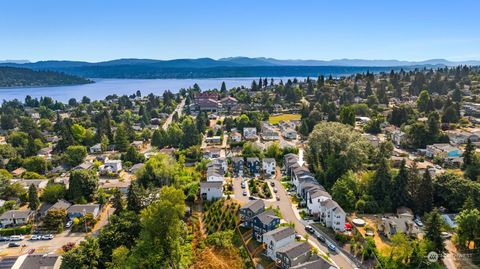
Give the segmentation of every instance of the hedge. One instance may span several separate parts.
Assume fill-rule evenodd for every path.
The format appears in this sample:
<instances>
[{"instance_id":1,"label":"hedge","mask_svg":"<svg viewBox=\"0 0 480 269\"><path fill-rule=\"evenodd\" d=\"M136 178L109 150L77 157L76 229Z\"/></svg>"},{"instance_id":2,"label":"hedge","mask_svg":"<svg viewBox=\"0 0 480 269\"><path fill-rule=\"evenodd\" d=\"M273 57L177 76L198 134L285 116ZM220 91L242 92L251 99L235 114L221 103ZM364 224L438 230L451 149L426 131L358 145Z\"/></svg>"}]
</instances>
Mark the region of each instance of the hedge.
<instances>
[{"instance_id":1,"label":"hedge","mask_svg":"<svg viewBox=\"0 0 480 269\"><path fill-rule=\"evenodd\" d=\"M25 235L30 234L32 229L32 225L29 224L24 226L12 228L6 228L0 229L0 234L1 236L20 235Z\"/></svg>"}]
</instances>

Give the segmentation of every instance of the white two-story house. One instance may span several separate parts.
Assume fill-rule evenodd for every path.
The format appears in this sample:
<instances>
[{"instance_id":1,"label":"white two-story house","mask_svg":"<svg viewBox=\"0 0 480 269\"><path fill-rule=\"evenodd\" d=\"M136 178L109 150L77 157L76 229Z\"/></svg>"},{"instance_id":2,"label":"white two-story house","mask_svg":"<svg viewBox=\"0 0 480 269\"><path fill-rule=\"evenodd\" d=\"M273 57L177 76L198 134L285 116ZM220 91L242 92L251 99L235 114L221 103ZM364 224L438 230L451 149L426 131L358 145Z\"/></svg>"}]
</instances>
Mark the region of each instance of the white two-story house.
<instances>
[{"instance_id":1,"label":"white two-story house","mask_svg":"<svg viewBox=\"0 0 480 269\"><path fill-rule=\"evenodd\" d=\"M268 232L263 235L263 243L266 249L266 255L273 260L277 259L276 258L276 251L280 248L285 246L295 241L295 232L293 228L289 227L280 227Z\"/></svg>"},{"instance_id":2,"label":"white two-story house","mask_svg":"<svg viewBox=\"0 0 480 269\"><path fill-rule=\"evenodd\" d=\"M275 175L276 167L276 162L274 158L264 158L262 161L262 169L265 175L266 176L270 177Z\"/></svg>"},{"instance_id":3,"label":"white two-story house","mask_svg":"<svg viewBox=\"0 0 480 269\"><path fill-rule=\"evenodd\" d=\"M220 181L216 181L206 182L202 181L201 183L200 181L200 190L201 198L204 200L208 200L208 201L220 199L222 197L223 193L223 183Z\"/></svg>"},{"instance_id":4,"label":"white two-story house","mask_svg":"<svg viewBox=\"0 0 480 269\"><path fill-rule=\"evenodd\" d=\"M317 217L321 216L320 215L321 207L321 203L327 201L325 200L331 199L331 195L327 192L324 190L320 188L316 188L310 190L306 192L306 204L308 211L308 213Z\"/></svg>"},{"instance_id":5,"label":"white two-story house","mask_svg":"<svg viewBox=\"0 0 480 269\"><path fill-rule=\"evenodd\" d=\"M256 140L257 138L257 129L254 127L245 127L243 130L243 135L246 140Z\"/></svg>"},{"instance_id":6,"label":"white two-story house","mask_svg":"<svg viewBox=\"0 0 480 269\"><path fill-rule=\"evenodd\" d=\"M330 227L336 231L341 231L342 233L345 229L345 224L346 214L340 206L334 200L328 199L320 203L320 221L324 223L326 227Z\"/></svg>"}]
</instances>

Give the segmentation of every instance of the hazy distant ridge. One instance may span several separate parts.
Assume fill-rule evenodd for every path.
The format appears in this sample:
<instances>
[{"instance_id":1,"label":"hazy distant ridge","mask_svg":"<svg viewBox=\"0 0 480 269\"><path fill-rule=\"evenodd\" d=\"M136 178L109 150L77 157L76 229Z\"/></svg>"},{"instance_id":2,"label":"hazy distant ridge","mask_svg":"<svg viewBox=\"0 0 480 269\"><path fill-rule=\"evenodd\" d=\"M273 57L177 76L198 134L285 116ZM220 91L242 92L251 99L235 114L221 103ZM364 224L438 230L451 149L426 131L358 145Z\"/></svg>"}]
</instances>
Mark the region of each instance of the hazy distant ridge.
<instances>
[{"instance_id":1,"label":"hazy distant ridge","mask_svg":"<svg viewBox=\"0 0 480 269\"><path fill-rule=\"evenodd\" d=\"M361 72L388 72L392 70L398 70L402 68L407 70L424 67L434 68L444 66L454 66L466 64L471 65L480 65L480 61L453 62L442 59L436 59L418 62L391 60L378 60L344 59L326 61L318 60L282 60L270 58L231 57L218 59L205 58L191 59L158 60L152 59L120 59L95 63L80 61L68 61L8 62L0 63L0 66L21 67L36 70L44 70L62 72L67 74L90 78L139 78L143 79L164 78L208 78L231 77L247 77L316 76L320 74L329 75L346 75Z\"/></svg>"},{"instance_id":2,"label":"hazy distant ridge","mask_svg":"<svg viewBox=\"0 0 480 269\"><path fill-rule=\"evenodd\" d=\"M217 60L209 58L185 59L164 60L146 59L119 59L94 63L81 61L49 61L29 62L26 60L19 60L15 61L11 60L4 61L0 61L0 65L17 66L27 67L36 69L49 68L70 68L84 66L121 66L125 65L142 66L151 66L159 68L198 68L248 66L351 66L374 67L382 67L438 65L450 66L465 65L480 65L480 61L473 60L469 61L450 61L443 59L433 59L422 61L379 60L352 59L318 60L283 60L272 58L267 58L261 57L257 58L241 57L231 57L229 58L222 58Z\"/></svg>"}]
</instances>

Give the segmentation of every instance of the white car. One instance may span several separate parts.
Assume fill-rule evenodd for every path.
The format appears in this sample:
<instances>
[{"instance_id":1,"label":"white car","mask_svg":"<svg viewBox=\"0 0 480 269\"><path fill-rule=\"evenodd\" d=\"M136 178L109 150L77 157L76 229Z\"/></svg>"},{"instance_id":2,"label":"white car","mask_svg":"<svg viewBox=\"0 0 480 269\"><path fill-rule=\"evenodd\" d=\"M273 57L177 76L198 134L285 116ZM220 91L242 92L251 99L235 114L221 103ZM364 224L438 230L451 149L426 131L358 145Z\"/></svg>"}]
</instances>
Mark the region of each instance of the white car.
<instances>
[{"instance_id":1,"label":"white car","mask_svg":"<svg viewBox=\"0 0 480 269\"><path fill-rule=\"evenodd\" d=\"M41 240L41 236L39 235L32 235L30 239L30 240L35 241L33 240L37 241L35 240Z\"/></svg>"},{"instance_id":2,"label":"white car","mask_svg":"<svg viewBox=\"0 0 480 269\"><path fill-rule=\"evenodd\" d=\"M68 221L65 226L67 228L69 228L73 225L73 221Z\"/></svg>"},{"instance_id":3,"label":"white car","mask_svg":"<svg viewBox=\"0 0 480 269\"><path fill-rule=\"evenodd\" d=\"M48 235L44 235L40 238L43 240L50 240L54 238L55 237L51 234L46 234Z\"/></svg>"},{"instance_id":4,"label":"white car","mask_svg":"<svg viewBox=\"0 0 480 269\"><path fill-rule=\"evenodd\" d=\"M19 241L24 240L24 236L22 235L13 235L11 236L10 237L10 241Z\"/></svg>"}]
</instances>

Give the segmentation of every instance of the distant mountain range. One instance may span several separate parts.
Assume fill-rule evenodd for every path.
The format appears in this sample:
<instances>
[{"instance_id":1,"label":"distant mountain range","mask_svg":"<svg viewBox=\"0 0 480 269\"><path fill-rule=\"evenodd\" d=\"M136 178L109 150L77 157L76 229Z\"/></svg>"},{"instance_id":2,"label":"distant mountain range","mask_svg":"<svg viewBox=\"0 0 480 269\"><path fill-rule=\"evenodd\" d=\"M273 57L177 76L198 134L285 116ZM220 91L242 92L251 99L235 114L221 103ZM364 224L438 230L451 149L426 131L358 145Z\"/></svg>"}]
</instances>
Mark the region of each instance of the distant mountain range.
<instances>
[{"instance_id":1,"label":"distant mountain range","mask_svg":"<svg viewBox=\"0 0 480 269\"><path fill-rule=\"evenodd\" d=\"M86 77L95 78L192 78L262 76L315 76L319 74L345 75L357 72L378 72L402 69L411 69L419 67L432 67L466 65L480 65L480 61L469 61L455 62L442 59L435 59L423 61L377 60L349 59L342 59L325 61L321 60L283 60L268 58L231 57L218 59L205 58L191 59L158 60L150 59L121 59L99 62L69 61L48 61L30 62L25 60L7 61L0 61L0 66L22 67L37 70L48 70Z\"/></svg>"}]
</instances>

